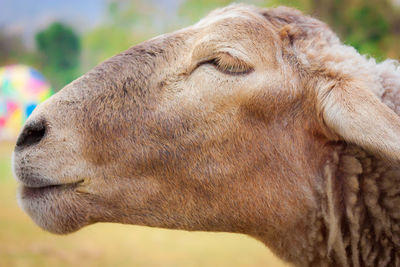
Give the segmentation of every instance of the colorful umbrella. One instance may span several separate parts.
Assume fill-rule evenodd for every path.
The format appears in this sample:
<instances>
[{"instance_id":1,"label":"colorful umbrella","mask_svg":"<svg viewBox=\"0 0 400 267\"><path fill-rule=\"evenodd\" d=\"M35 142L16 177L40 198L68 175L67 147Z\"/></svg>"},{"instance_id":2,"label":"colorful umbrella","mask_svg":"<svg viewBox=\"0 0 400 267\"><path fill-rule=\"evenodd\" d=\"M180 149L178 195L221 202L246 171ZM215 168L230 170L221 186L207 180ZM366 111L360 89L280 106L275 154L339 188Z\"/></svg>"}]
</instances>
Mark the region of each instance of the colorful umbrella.
<instances>
[{"instance_id":1,"label":"colorful umbrella","mask_svg":"<svg viewBox=\"0 0 400 267\"><path fill-rule=\"evenodd\" d=\"M21 129L22 125L37 105L45 100L53 94L49 84L45 79L44 76L34 69L24 65L11 65L0 68L0 140L9 139L15 139Z\"/></svg>"}]
</instances>

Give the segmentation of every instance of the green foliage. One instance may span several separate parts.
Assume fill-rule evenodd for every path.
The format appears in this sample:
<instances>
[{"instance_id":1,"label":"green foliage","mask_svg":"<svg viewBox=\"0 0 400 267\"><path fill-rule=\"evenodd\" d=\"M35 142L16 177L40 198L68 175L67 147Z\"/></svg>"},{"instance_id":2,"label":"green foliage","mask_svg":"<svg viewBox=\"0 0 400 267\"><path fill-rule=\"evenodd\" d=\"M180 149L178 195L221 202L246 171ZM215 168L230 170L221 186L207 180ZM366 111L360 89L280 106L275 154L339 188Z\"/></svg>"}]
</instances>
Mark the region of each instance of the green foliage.
<instances>
[{"instance_id":1,"label":"green foliage","mask_svg":"<svg viewBox=\"0 0 400 267\"><path fill-rule=\"evenodd\" d=\"M91 69L95 65L116 54L127 49L135 43L135 40L131 37L129 33L122 29L117 27L109 26L102 26L90 32L83 37L82 41L82 45L84 53L82 58L83 60L82 64L84 71Z\"/></svg>"},{"instance_id":2,"label":"green foliage","mask_svg":"<svg viewBox=\"0 0 400 267\"><path fill-rule=\"evenodd\" d=\"M83 52L82 61L82 67L83 71L87 71L100 62L127 49L132 46L163 32L164 31L157 31L154 21L157 13L156 10L144 1L136 1L132 2L122 1L109 1L108 12L106 22L83 36L82 41L82 48Z\"/></svg>"},{"instance_id":3,"label":"green foliage","mask_svg":"<svg viewBox=\"0 0 400 267\"><path fill-rule=\"evenodd\" d=\"M400 12L391 6L389 0L337 0L333 1L329 0L313 0L313 4L312 13L318 15L318 17L329 24L345 43L354 46L360 53L369 55L381 60L388 56L387 52L391 47L387 45L391 43L390 39L398 37L400 33L393 30L399 20ZM400 58L400 51L397 51L395 57Z\"/></svg>"},{"instance_id":4,"label":"green foliage","mask_svg":"<svg viewBox=\"0 0 400 267\"><path fill-rule=\"evenodd\" d=\"M11 35L4 32L0 31L0 66L20 63L30 65L38 68L39 57L36 53L32 51L28 51L20 37L16 35Z\"/></svg>"},{"instance_id":5,"label":"green foliage","mask_svg":"<svg viewBox=\"0 0 400 267\"><path fill-rule=\"evenodd\" d=\"M17 59L20 52L24 51L25 49L21 40L18 36L16 36L8 35L2 32L0 32L0 63L1 65L5 65L11 63Z\"/></svg>"},{"instance_id":6,"label":"green foliage","mask_svg":"<svg viewBox=\"0 0 400 267\"><path fill-rule=\"evenodd\" d=\"M231 0L186 0L182 5L180 11L180 15L190 23L197 21L203 17L212 10L218 7L223 7L233 2L235 2Z\"/></svg>"},{"instance_id":7,"label":"green foliage","mask_svg":"<svg viewBox=\"0 0 400 267\"><path fill-rule=\"evenodd\" d=\"M365 3L357 8L352 9L349 15L349 22L346 31L346 37L345 41L359 50L360 53L368 54L382 60L385 56L384 51L380 48L380 44L389 32L389 23L382 12L374 6Z\"/></svg>"},{"instance_id":8,"label":"green foliage","mask_svg":"<svg viewBox=\"0 0 400 267\"><path fill-rule=\"evenodd\" d=\"M231 0L185 0L181 6L179 11L179 15L184 21L184 23L189 24L196 22L203 17L216 8L223 7L233 3L238 3L237 1ZM290 6L301 10L307 12L309 11L312 4L312 0L243 0L239 2L264 7L274 7L282 5Z\"/></svg>"},{"instance_id":9,"label":"green foliage","mask_svg":"<svg viewBox=\"0 0 400 267\"><path fill-rule=\"evenodd\" d=\"M78 76L78 72L80 52L80 40L76 33L69 27L57 22L52 24L46 29L36 35L36 42L38 50L42 57L43 71L50 81L56 91L60 89Z\"/></svg>"},{"instance_id":10,"label":"green foliage","mask_svg":"<svg viewBox=\"0 0 400 267\"><path fill-rule=\"evenodd\" d=\"M306 13L309 13L310 10L312 5L313 0L263 0L265 1L261 1L261 6L268 7L287 6L295 8L300 10ZM330 1L332 0L328 0Z\"/></svg>"}]
</instances>

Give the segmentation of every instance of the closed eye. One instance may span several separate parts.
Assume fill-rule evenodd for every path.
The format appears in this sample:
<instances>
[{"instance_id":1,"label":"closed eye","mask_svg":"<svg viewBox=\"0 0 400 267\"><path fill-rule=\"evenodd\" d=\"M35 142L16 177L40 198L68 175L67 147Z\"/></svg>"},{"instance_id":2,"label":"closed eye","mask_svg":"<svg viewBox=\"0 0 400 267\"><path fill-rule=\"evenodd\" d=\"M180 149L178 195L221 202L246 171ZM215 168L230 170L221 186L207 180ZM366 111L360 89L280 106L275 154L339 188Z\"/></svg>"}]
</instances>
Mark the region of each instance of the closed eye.
<instances>
[{"instance_id":1,"label":"closed eye","mask_svg":"<svg viewBox=\"0 0 400 267\"><path fill-rule=\"evenodd\" d=\"M247 74L253 71L253 68L246 63L239 59L235 58L230 55L226 53L221 53L210 59L199 63L197 67L208 64L213 66L214 67L219 71L225 74L234 75L240 75Z\"/></svg>"}]
</instances>

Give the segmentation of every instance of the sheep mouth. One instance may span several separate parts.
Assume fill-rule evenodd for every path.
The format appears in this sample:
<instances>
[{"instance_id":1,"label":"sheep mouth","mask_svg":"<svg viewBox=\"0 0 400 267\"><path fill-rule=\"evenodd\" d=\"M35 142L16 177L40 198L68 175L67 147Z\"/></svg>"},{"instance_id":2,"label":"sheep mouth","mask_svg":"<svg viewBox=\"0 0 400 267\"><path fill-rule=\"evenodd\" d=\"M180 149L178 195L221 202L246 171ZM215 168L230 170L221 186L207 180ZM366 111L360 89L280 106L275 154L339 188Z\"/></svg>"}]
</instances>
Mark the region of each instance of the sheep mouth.
<instances>
[{"instance_id":1,"label":"sheep mouth","mask_svg":"<svg viewBox=\"0 0 400 267\"><path fill-rule=\"evenodd\" d=\"M21 185L20 188L20 195L22 199L29 199L41 197L47 195L54 193L58 193L62 191L70 191L74 189L80 184L84 181L83 180L79 180L79 181L71 183L61 184L55 184L38 187L32 187L25 185Z\"/></svg>"}]
</instances>

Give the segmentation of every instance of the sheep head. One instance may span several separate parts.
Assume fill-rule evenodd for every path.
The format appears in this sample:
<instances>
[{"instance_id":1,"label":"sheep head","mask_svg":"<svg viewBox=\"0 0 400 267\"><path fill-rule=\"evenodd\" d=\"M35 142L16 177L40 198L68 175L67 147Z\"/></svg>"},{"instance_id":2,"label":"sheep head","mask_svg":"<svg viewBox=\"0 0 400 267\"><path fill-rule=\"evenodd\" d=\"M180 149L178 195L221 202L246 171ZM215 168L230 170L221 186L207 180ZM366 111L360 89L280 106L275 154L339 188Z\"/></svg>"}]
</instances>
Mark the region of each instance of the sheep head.
<instances>
[{"instance_id":1,"label":"sheep head","mask_svg":"<svg viewBox=\"0 0 400 267\"><path fill-rule=\"evenodd\" d=\"M346 141L396 162L400 159L400 119L379 98L381 83L368 66L376 64L363 58L351 48L343 46L325 24L287 8L265 10L241 5L234 5L214 12L193 26L151 39L109 59L67 86L36 109L28 120L17 142L13 158L15 175L20 184L19 203L39 226L53 233L70 233L95 222L115 222L177 229L238 232L248 234L262 240L282 257L294 261L302 253L301 249L310 229L309 216L320 208L319 195L324 179L323 168L335 149L334 142Z\"/></svg>"}]
</instances>

